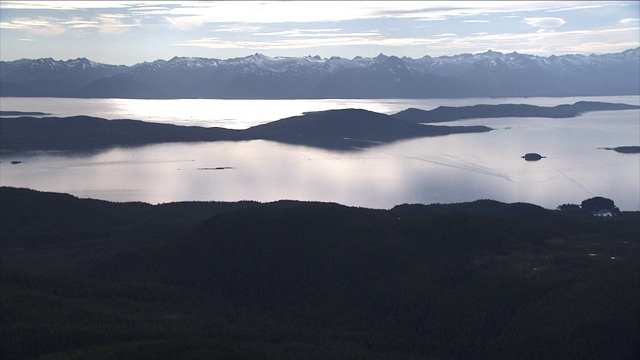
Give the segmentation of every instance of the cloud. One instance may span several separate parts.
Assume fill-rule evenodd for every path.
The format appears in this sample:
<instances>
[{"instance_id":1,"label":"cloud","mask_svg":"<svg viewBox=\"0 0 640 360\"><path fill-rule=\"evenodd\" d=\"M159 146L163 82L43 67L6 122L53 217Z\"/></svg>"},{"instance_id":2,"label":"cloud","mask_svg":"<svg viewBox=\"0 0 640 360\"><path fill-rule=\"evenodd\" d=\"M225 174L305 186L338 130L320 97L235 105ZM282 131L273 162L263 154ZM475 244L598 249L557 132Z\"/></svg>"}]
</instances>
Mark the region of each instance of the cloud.
<instances>
[{"instance_id":1,"label":"cloud","mask_svg":"<svg viewBox=\"0 0 640 360\"><path fill-rule=\"evenodd\" d=\"M22 28L22 26L16 23L15 20L11 20L13 21L1 22L0 23L0 29L18 29Z\"/></svg>"},{"instance_id":2,"label":"cloud","mask_svg":"<svg viewBox=\"0 0 640 360\"><path fill-rule=\"evenodd\" d=\"M637 7L636 2L530 1L441 2L437 1L345 1L335 2L313 1L97 1L24 1L0 0L2 9L1 25L4 41L59 35L71 50L79 47L73 42L76 37L91 37L100 42L99 36L115 36L144 27L157 38L158 44L200 48L180 48L182 52L208 54L201 48L236 49L228 52L221 51L216 54L237 53L257 49L280 49L281 55L296 53L283 50L327 47L324 51L339 56L346 53L391 51L432 55L491 50L525 52L537 54L618 51L639 46ZM166 54L177 49L136 42L139 37L127 37L126 41L150 53ZM472 34L465 32L467 26L459 27L463 23L485 25ZM571 21L572 28L582 26L584 31L567 31L566 19L573 19L579 16L580 21ZM608 26L618 32L595 31ZM384 45L395 50L383 50ZM598 11L599 6L608 11ZM2 55L17 57L22 55Z\"/></svg>"},{"instance_id":3,"label":"cloud","mask_svg":"<svg viewBox=\"0 0 640 360\"><path fill-rule=\"evenodd\" d=\"M193 16L163 17L169 23L171 28L184 31L191 30L202 27L205 23L205 18L201 16L197 16L193 15Z\"/></svg>"},{"instance_id":4,"label":"cloud","mask_svg":"<svg viewBox=\"0 0 640 360\"><path fill-rule=\"evenodd\" d=\"M116 2L105 1L103 7L108 7L108 3L113 3L114 8L127 7L130 14L138 16L162 16L166 19L197 16L204 24L217 23L235 23L254 24L332 22L365 19L411 19L427 21L444 20L452 17L486 15L497 13L505 13L553 10L557 10L560 6L567 7L564 2L506 1L486 1L482 2L462 1L449 2L439 1L375 1L371 2L357 1L342 1L338 2L324 1L163 1ZM70 9L82 8L81 1L76 4L64 5ZM50 8L55 8L54 3ZM41 8L47 8L44 4ZM45 4L52 2L41 2Z\"/></svg>"},{"instance_id":5,"label":"cloud","mask_svg":"<svg viewBox=\"0 0 640 360\"><path fill-rule=\"evenodd\" d=\"M220 32L240 33L244 32L249 33L260 31L264 28L261 26L241 24L232 24L230 25L223 25L218 27L213 31Z\"/></svg>"},{"instance_id":6,"label":"cloud","mask_svg":"<svg viewBox=\"0 0 640 360\"><path fill-rule=\"evenodd\" d=\"M101 9L124 12L132 16L147 18L160 17L174 29L188 30L212 23L235 23L252 24L334 22L363 19L410 19L426 21L444 20L454 17L487 15L499 13L509 14L542 11L552 12L594 8L606 6L608 2L597 2L591 3L564 1L485 1L481 2L463 1L375 1L371 2L353 1L328 2L324 1L135 1L9 1L3 0L1 8L10 10L15 9L64 12L68 13L93 11ZM469 20L466 22L479 22L484 20Z\"/></svg>"},{"instance_id":7,"label":"cloud","mask_svg":"<svg viewBox=\"0 0 640 360\"><path fill-rule=\"evenodd\" d=\"M127 19L127 17L127 16L116 14L102 14L96 17L96 18L99 23L97 27L100 35L105 36L117 35L125 33L129 31L133 27L141 26L139 20L135 19L128 19L130 22L126 23L122 20Z\"/></svg>"},{"instance_id":8,"label":"cloud","mask_svg":"<svg viewBox=\"0 0 640 360\"><path fill-rule=\"evenodd\" d=\"M450 17L464 15L480 13L477 9L464 2L451 2L447 4L440 4L436 2L430 5L424 3L418 2L413 6L407 6L403 8L382 8L377 11L377 16L397 18L413 18L425 21L435 21L444 20ZM396 2L398 5L400 2Z\"/></svg>"},{"instance_id":9,"label":"cloud","mask_svg":"<svg viewBox=\"0 0 640 360\"><path fill-rule=\"evenodd\" d=\"M202 47L216 49L226 49L243 48L250 47L250 42L246 42L232 41L225 40L215 37L208 37L199 39L189 40L185 42L172 44L178 46L187 46ZM254 48L260 48L259 46Z\"/></svg>"},{"instance_id":10,"label":"cloud","mask_svg":"<svg viewBox=\"0 0 640 360\"><path fill-rule=\"evenodd\" d=\"M138 16L151 17L160 14L166 13L170 8L163 6L150 6L143 5L132 7L128 9L129 14L134 16Z\"/></svg>"},{"instance_id":11,"label":"cloud","mask_svg":"<svg viewBox=\"0 0 640 360\"><path fill-rule=\"evenodd\" d=\"M63 19L48 17L22 18L14 18L9 21L0 23L0 28L7 29L24 31L32 35L49 36L53 36L60 35L67 32L71 32L89 29L96 29L98 33L103 36L116 35L124 33L128 31L133 27L140 26L139 20L135 19L131 19L122 14L99 14L89 20L86 20L80 17L74 17L67 19Z\"/></svg>"},{"instance_id":12,"label":"cloud","mask_svg":"<svg viewBox=\"0 0 640 360\"><path fill-rule=\"evenodd\" d=\"M640 24L640 18L627 18L620 20L619 24L630 25L636 25Z\"/></svg>"},{"instance_id":13,"label":"cloud","mask_svg":"<svg viewBox=\"0 0 640 360\"><path fill-rule=\"evenodd\" d=\"M544 55L575 53L580 53L584 54L593 53L616 52L625 49L638 47L638 28L629 28L625 29L591 30L581 30L562 32L550 32L518 34L514 33L482 34L444 38L428 42L428 49L443 53L459 53L460 49L477 49L472 51L482 52L490 48L495 51L507 52L518 51L516 52Z\"/></svg>"},{"instance_id":14,"label":"cloud","mask_svg":"<svg viewBox=\"0 0 640 360\"><path fill-rule=\"evenodd\" d=\"M88 21L78 17L75 17L67 21L62 22L61 24L65 25L71 28L78 28L97 27L100 23L97 21Z\"/></svg>"},{"instance_id":15,"label":"cloud","mask_svg":"<svg viewBox=\"0 0 640 360\"><path fill-rule=\"evenodd\" d=\"M252 34L258 36L271 36L294 37L304 37L308 38L327 37L348 37L361 36L363 37L378 36L381 34L377 31L359 32L343 33L339 33L342 29L327 28L329 29L295 29L282 31L272 32L259 32Z\"/></svg>"},{"instance_id":16,"label":"cloud","mask_svg":"<svg viewBox=\"0 0 640 360\"><path fill-rule=\"evenodd\" d=\"M132 4L128 1L10 1L2 0L2 9L17 9L40 10L70 10L93 9L124 8L129 8Z\"/></svg>"},{"instance_id":17,"label":"cloud","mask_svg":"<svg viewBox=\"0 0 640 360\"><path fill-rule=\"evenodd\" d=\"M46 36L55 36L64 33L66 29L61 23L59 19L47 17L38 17L36 18L15 18L9 21L0 23L0 28L16 30L22 30L30 34Z\"/></svg>"},{"instance_id":18,"label":"cloud","mask_svg":"<svg viewBox=\"0 0 640 360\"><path fill-rule=\"evenodd\" d=\"M560 18L546 17L541 17L537 18L524 18L524 22L533 27L536 27L544 29L551 29L559 27L566 23L565 19Z\"/></svg>"},{"instance_id":19,"label":"cloud","mask_svg":"<svg viewBox=\"0 0 640 360\"><path fill-rule=\"evenodd\" d=\"M326 29L294 29L282 31L272 32L266 32L256 33L253 35L270 36L314 36L318 35L323 36L327 36L330 34L324 34L327 33L334 34L342 29L330 28Z\"/></svg>"},{"instance_id":20,"label":"cloud","mask_svg":"<svg viewBox=\"0 0 640 360\"><path fill-rule=\"evenodd\" d=\"M384 38L373 32L369 33L348 33L322 37L287 38L269 41L241 40L237 40L231 41L215 37L209 37L173 44L177 46L193 46L217 49L244 49L253 50L258 49L262 50L281 49L298 49L324 47L326 46L335 47L344 47L364 45L388 46L395 47L420 45L425 43L425 39L419 38Z\"/></svg>"},{"instance_id":21,"label":"cloud","mask_svg":"<svg viewBox=\"0 0 640 360\"><path fill-rule=\"evenodd\" d=\"M593 5L581 5L569 7L564 7L557 9L552 9L546 11L548 12L557 12L570 11L586 9L601 8L603 7L603 5L597 4Z\"/></svg>"},{"instance_id":22,"label":"cloud","mask_svg":"<svg viewBox=\"0 0 640 360\"><path fill-rule=\"evenodd\" d=\"M327 46L337 47L353 45L375 45L402 46L398 44L414 43L416 39L404 39L384 38L378 31L356 32L349 32L343 33L341 29L333 28L324 28L320 29L295 29L282 31L264 32L257 32L250 35L249 38L229 40L219 37L206 37L173 44L177 46L192 46L219 49L294 49L312 48Z\"/></svg>"},{"instance_id":23,"label":"cloud","mask_svg":"<svg viewBox=\"0 0 640 360\"><path fill-rule=\"evenodd\" d=\"M464 52L483 52L490 49L509 53L513 51L543 55L574 53L591 53L614 52L626 48L634 48L638 46L637 27L622 29L596 30L552 31L554 28L545 28L541 26L560 26L564 19L528 18L529 23L537 25L541 31L524 33L493 33L483 32L468 34L448 32L429 36L417 37L390 37L377 31L366 32L358 31L348 32L335 28L296 29L249 34L240 39L229 40L223 37L206 37L172 44L178 46L189 46L219 49L242 49L250 51L261 50L280 50L331 47L334 52L340 52L339 48L347 49L354 46L387 47L411 47L413 52L428 53L432 55L443 55Z\"/></svg>"},{"instance_id":24,"label":"cloud","mask_svg":"<svg viewBox=\"0 0 640 360\"><path fill-rule=\"evenodd\" d=\"M400 1L396 2L387 3L385 8L378 10L378 16L401 18L411 18L423 21L439 21L457 17L482 16L487 16L492 14L503 13L541 11L548 9L556 9L558 6L558 2L510 1L485 1L481 2L471 1L431 1L427 2L417 1ZM473 20L464 22L486 22L482 20L476 21ZM398 4L402 4L403 7L397 8Z\"/></svg>"},{"instance_id":25,"label":"cloud","mask_svg":"<svg viewBox=\"0 0 640 360\"><path fill-rule=\"evenodd\" d=\"M330 2L308 1L268 1L264 2L244 1L223 1L219 2L185 2L180 5L165 4L164 9L151 9L148 14L162 15L168 18L174 17L197 16L203 19L203 23L243 23L247 24L276 23L299 23L329 21L339 21L375 17L372 9L379 8L378 4L368 5L363 2L342 2L338 4ZM141 14L145 14L144 8L139 8L135 10ZM383 6L389 6L388 2Z\"/></svg>"}]
</instances>

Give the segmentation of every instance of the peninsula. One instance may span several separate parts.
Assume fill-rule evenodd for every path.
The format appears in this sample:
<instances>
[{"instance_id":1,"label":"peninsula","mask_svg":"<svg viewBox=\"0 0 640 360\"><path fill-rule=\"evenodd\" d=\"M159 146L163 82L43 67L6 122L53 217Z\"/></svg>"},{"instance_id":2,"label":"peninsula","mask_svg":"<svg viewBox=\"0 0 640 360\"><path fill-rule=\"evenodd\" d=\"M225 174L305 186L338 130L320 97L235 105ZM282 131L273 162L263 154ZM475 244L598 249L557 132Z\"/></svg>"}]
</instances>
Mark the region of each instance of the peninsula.
<instances>
[{"instance_id":1,"label":"peninsula","mask_svg":"<svg viewBox=\"0 0 640 360\"><path fill-rule=\"evenodd\" d=\"M581 101L573 104L565 104L552 107L547 107L524 104L518 104L480 105L456 107L441 106L435 109L429 111L413 108L407 109L393 115L394 117L405 120L420 123L432 123L471 119L486 118L525 117L560 118L570 118L578 116L583 113L594 111L619 110L625 110L640 109L640 106L620 103L593 102L589 101Z\"/></svg>"},{"instance_id":2,"label":"peninsula","mask_svg":"<svg viewBox=\"0 0 640 360\"><path fill-rule=\"evenodd\" d=\"M57 117L44 117L22 116L0 118L0 150L81 150L98 149L116 146L136 146L154 143L267 140L334 150L356 150L406 139L455 134L487 132L493 130L486 126L425 125L425 124L476 118L525 117L569 118L591 111L640 109L640 106L626 104L582 101L571 105L561 105L550 107L516 104L482 105L455 107L442 106L430 111L411 108L392 115L360 109L345 109L309 112L241 130L213 127L182 126L132 120L111 120L87 116Z\"/></svg>"},{"instance_id":3,"label":"peninsula","mask_svg":"<svg viewBox=\"0 0 640 360\"><path fill-rule=\"evenodd\" d=\"M173 142L230 141L244 141L261 139L338 150L348 150L363 148L404 139L462 133L485 132L492 130L485 126L440 126L424 125L396 118L392 116L360 109L344 109L308 113L283 119L242 130L235 130L217 127L210 128L145 122L137 120L113 120L86 116L34 118L30 117L0 118L0 149L5 150L78 150L97 149L114 146L134 146L154 143Z\"/></svg>"}]
</instances>

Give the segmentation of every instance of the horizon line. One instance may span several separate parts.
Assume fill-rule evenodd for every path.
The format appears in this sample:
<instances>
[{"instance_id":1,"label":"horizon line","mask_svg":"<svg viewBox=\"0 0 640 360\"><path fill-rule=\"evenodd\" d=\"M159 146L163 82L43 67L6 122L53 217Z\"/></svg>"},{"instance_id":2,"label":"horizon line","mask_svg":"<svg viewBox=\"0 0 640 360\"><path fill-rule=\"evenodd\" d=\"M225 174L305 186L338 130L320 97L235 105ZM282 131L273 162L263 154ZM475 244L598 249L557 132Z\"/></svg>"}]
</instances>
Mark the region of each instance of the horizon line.
<instances>
[{"instance_id":1,"label":"horizon line","mask_svg":"<svg viewBox=\"0 0 640 360\"><path fill-rule=\"evenodd\" d=\"M427 54L418 58L414 58L407 56L387 55L381 52L376 56L371 57L361 56L356 56L350 59L345 57L337 56L323 57L319 55L291 56L271 56L258 52L244 56L240 56L227 58L203 57L199 56L174 56L169 59L158 58L154 60L148 61L137 62L130 65L122 64L115 64L91 60L90 58L82 57L62 59L58 59L51 57L29 58L24 57L11 60L0 59L0 62L12 62L24 60L42 60L51 59L55 61L61 61L86 60L100 64L124 66L133 66L146 63L158 61L170 61L174 59L202 59L226 61L249 58L254 56L258 56L273 59L294 59L317 58L321 60L329 60L333 58L337 58L352 61L358 59L373 59L382 56L390 58L395 57L401 59L407 59L440 58L453 57L465 55L480 55L490 53L497 53L505 55L517 54L543 58L567 56L600 56L614 54L620 54L629 51L640 50L640 46L627 49L617 52L591 53L587 54L581 53L554 54L547 56L538 55L515 51L508 52L496 51L489 49L483 52L471 53L467 52L451 55L431 56Z\"/></svg>"}]
</instances>

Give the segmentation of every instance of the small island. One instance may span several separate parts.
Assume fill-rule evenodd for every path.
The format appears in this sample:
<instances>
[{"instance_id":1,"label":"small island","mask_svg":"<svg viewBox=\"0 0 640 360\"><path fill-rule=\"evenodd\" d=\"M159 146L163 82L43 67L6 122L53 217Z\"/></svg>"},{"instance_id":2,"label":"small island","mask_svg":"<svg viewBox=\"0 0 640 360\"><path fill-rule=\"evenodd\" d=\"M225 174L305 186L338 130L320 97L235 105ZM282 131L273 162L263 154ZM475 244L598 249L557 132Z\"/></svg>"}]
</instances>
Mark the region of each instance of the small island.
<instances>
[{"instance_id":1,"label":"small island","mask_svg":"<svg viewBox=\"0 0 640 360\"><path fill-rule=\"evenodd\" d=\"M545 157L537 153L528 153L521 157L527 161L536 161L540 160Z\"/></svg>"},{"instance_id":2,"label":"small island","mask_svg":"<svg viewBox=\"0 0 640 360\"><path fill-rule=\"evenodd\" d=\"M204 167L198 168L195 170L230 170L235 169L234 167L226 166L223 166L219 167Z\"/></svg>"}]
</instances>

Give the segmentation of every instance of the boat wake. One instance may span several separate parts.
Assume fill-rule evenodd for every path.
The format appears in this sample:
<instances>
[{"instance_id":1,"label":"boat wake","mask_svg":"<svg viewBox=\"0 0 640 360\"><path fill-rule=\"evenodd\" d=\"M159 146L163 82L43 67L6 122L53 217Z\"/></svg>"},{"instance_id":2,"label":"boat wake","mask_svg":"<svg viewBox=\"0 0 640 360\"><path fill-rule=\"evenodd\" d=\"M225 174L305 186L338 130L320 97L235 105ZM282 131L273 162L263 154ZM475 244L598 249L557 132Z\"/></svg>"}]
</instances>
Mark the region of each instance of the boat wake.
<instances>
[{"instance_id":1,"label":"boat wake","mask_svg":"<svg viewBox=\"0 0 640 360\"><path fill-rule=\"evenodd\" d=\"M414 160L421 161L443 166L472 172L502 179L512 183L514 182L508 175L490 168L449 155L442 154L439 156L434 156L432 155L428 156L422 155L418 156L402 155L395 155L395 156Z\"/></svg>"}]
</instances>

